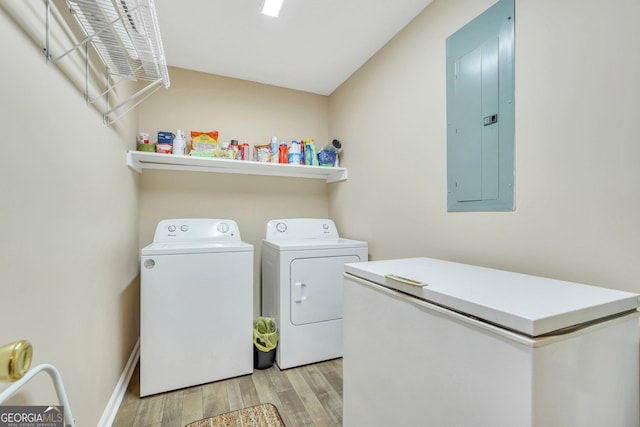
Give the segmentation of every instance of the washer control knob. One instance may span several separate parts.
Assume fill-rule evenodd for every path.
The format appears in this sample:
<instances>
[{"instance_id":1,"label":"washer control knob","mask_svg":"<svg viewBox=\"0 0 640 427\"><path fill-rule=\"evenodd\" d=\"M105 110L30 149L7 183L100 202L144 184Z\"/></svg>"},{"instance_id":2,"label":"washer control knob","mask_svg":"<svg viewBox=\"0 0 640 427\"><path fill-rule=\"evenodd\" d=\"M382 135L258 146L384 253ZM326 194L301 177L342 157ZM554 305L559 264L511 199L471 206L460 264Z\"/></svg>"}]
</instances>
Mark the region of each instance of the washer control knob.
<instances>
[{"instance_id":1,"label":"washer control knob","mask_svg":"<svg viewBox=\"0 0 640 427\"><path fill-rule=\"evenodd\" d=\"M168 227L168 231L171 232L175 232L176 230L176 226L174 225L169 225Z\"/></svg>"},{"instance_id":2,"label":"washer control knob","mask_svg":"<svg viewBox=\"0 0 640 427\"><path fill-rule=\"evenodd\" d=\"M228 232L229 230L229 225L226 223L218 223L217 228L218 231L223 234Z\"/></svg>"},{"instance_id":3,"label":"washer control knob","mask_svg":"<svg viewBox=\"0 0 640 427\"><path fill-rule=\"evenodd\" d=\"M279 232L285 232L287 229L286 223L280 222L276 224L276 230Z\"/></svg>"},{"instance_id":4,"label":"washer control knob","mask_svg":"<svg viewBox=\"0 0 640 427\"><path fill-rule=\"evenodd\" d=\"M188 225L184 224L185 225L181 225L180 230L184 232L188 231L189 229Z\"/></svg>"},{"instance_id":5,"label":"washer control knob","mask_svg":"<svg viewBox=\"0 0 640 427\"><path fill-rule=\"evenodd\" d=\"M326 230L330 229L329 228L329 225L326 223L323 224L323 229Z\"/></svg>"}]
</instances>

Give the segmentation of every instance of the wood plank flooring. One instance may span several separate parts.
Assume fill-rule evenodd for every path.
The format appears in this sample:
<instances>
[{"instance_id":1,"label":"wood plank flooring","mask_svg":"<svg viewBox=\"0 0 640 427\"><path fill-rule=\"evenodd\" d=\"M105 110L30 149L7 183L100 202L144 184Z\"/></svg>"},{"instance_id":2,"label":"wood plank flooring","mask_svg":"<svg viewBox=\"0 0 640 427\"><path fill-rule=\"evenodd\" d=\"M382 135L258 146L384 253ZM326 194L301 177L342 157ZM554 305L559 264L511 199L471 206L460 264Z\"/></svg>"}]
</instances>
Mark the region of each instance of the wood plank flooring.
<instances>
[{"instance_id":1,"label":"wood plank flooring","mask_svg":"<svg viewBox=\"0 0 640 427\"><path fill-rule=\"evenodd\" d=\"M113 424L112 427L181 427L193 421L262 403L273 403L278 409L287 427L325 427L342 426L342 358L281 371L276 365L266 370L254 370L253 374L142 398L139 397L139 364L136 368Z\"/></svg>"}]
</instances>

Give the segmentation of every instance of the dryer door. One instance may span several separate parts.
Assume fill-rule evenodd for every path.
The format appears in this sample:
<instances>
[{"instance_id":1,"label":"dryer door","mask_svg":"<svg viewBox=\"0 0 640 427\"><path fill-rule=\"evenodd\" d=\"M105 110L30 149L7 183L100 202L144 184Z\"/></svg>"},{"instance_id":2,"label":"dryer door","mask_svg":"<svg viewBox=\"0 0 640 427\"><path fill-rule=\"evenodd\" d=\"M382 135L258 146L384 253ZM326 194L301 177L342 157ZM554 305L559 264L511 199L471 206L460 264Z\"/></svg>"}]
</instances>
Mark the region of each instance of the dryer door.
<instances>
[{"instance_id":1,"label":"dryer door","mask_svg":"<svg viewBox=\"0 0 640 427\"><path fill-rule=\"evenodd\" d=\"M357 262L361 261L357 255L294 259L290 264L291 322L295 325L300 325L338 319L343 318L343 271L345 263Z\"/></svg>"}]
</instances>

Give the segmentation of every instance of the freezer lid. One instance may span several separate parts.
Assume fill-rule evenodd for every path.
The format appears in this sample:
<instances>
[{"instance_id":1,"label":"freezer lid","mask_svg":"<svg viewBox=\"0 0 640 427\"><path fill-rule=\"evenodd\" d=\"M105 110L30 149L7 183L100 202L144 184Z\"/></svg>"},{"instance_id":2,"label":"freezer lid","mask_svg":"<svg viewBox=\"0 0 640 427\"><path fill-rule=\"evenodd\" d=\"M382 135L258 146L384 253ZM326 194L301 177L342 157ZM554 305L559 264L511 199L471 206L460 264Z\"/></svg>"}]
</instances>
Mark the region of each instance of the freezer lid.
<instances>
[{"instance_id":1,"label":"freezer lid","mask_svg":"<svg viewBox=\"0 0 640 427\"><path fill-rule=\"evenodd\" d=\"M421 299L529 336L538 336L639 308L639 294L499 270L428 258L401 259L345 264L345 273L364 279L371 282L415 296Z\"/></svg>"}]
</instances>

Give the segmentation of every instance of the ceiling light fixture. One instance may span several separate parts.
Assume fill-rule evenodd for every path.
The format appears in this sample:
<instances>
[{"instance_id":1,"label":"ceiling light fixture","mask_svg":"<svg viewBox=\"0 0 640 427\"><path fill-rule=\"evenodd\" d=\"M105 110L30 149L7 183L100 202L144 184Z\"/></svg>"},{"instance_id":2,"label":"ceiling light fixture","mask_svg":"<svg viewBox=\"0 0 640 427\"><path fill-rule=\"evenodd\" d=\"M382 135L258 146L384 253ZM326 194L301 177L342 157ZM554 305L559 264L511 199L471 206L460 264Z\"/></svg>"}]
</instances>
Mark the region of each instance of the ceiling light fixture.
<instances>
[{"instance_id":1,"label":"ceiling light fixture","mask_svg":"<svg viewBox=\"0 0 640 427\"><path fill-rule=\"evenodd\" d=\"M278 17L280 10L282 6L283 0L264 0L262 8L262 13L266 15L274 17Z\"/></svg>"}]
</instances>

